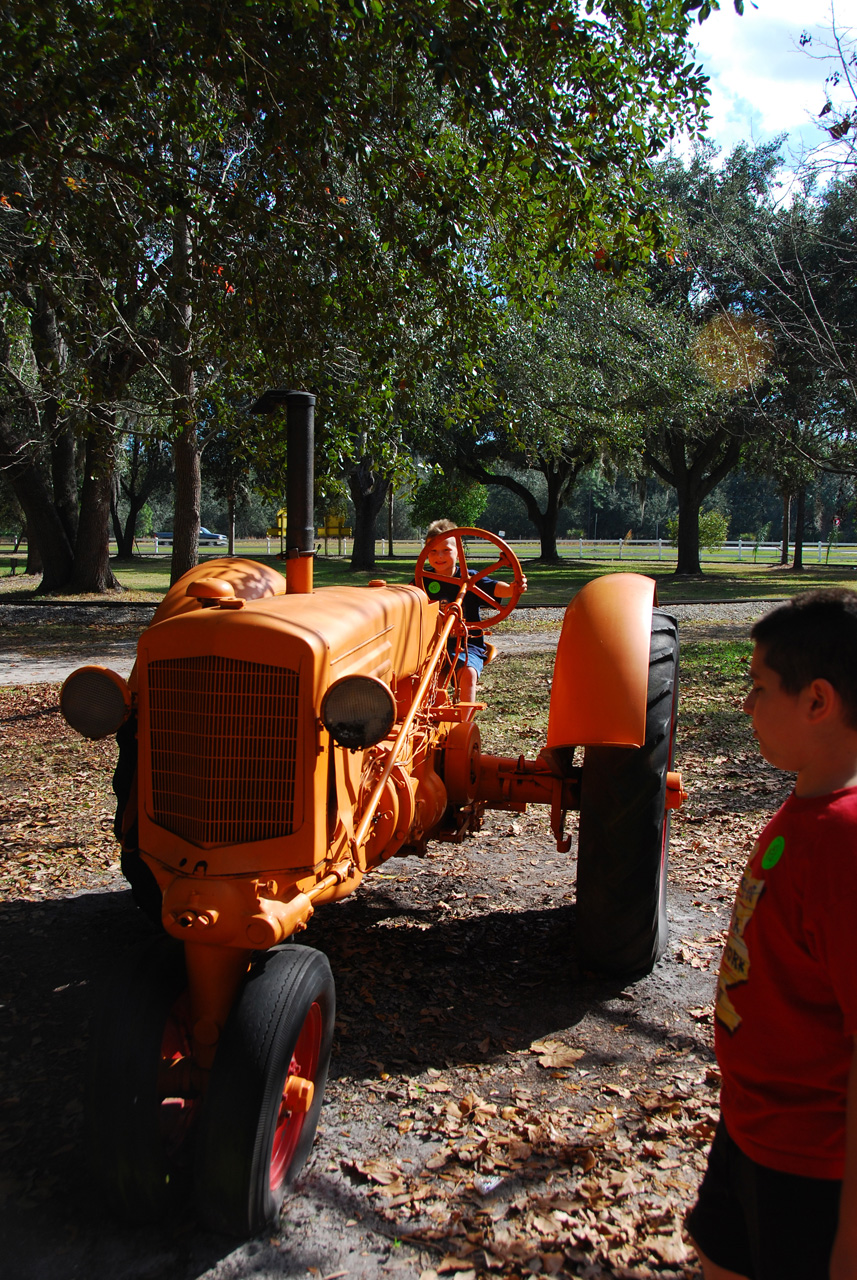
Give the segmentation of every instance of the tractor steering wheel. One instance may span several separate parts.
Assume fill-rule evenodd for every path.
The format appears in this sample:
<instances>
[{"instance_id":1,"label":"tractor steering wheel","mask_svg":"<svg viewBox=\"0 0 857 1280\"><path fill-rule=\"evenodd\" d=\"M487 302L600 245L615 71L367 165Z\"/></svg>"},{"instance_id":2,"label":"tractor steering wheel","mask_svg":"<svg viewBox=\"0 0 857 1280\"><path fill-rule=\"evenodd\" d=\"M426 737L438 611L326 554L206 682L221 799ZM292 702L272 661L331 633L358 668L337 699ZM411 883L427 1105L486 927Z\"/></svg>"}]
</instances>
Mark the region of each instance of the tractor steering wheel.
<instances>
[{"instance_id":1,"label":"tractor steering wheel","mask_svg":"<svg viewBox=\"0 0 857 1280\"><path fill-rule=\"evenodd\" d=\"M429 569L432 578L438 581L448 583L459 589L459 599L463 600L466 591L470 592L482 603L497 612L487 620L466 624L468 631L475 630L486 631L495 626L511 614L524 591L524 577L520 563L508 544L491 532L477 528L465 527L439 533L424 546L418 558L415 569L415 583L424 590L424 572L428 553L437 544L450 538L454 540L457 548L459 576L444 575ZM492 564L471 573L468 568L464 543L464 537L475 538L489 542L499 549L500 554ZM501 605L491 596L478 586L479 581L500 569L511 570L513 575L511 595Z\"/></svg>"}]
</instances>

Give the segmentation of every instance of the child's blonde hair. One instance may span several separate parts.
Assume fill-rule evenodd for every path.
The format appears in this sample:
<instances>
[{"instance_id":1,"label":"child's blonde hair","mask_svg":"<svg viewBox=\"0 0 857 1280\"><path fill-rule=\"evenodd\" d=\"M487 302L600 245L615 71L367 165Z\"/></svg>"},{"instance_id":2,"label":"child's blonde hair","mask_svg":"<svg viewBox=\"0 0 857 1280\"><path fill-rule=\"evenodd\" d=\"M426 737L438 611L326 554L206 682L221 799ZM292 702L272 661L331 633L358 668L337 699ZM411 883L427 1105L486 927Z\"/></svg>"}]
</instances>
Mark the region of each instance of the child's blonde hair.
<instances>
[{"instance_id":1,"label":"child's blonde hair","mask_svg":"<svg viewBox=\"0 0 857 1280\"><path fill-rule=\"evenodd\" d=\"M452 521L446 518L442 518L432 522L427 529L424 541L426 543L441 534L455 530L458 526Z\"/></svg>"}]
</instances>

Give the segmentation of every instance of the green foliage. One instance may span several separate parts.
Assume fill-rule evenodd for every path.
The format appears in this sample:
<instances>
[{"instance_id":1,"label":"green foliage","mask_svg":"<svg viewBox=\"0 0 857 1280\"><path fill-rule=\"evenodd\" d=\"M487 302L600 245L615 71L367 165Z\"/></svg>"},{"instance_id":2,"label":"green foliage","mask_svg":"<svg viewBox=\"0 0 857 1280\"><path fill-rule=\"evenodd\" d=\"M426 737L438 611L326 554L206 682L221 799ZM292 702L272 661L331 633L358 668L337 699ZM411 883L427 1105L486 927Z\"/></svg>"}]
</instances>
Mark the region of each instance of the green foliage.
<instances>
[{"instance_id":1,"label":"green foliage","mask_svg":"<svg viewBox=\"0 0 857 1280\"><path fill-rule=\"evenodd\" d=\"M229 403L271 385L305 386L318 394L319 471L338 476L370 459L383 477L405 474L401 431L421 376L446 358L474 360L491 306L515 300L525 313L551 291L556 265L595 258L606 277L666 246L664 213L650 193L650 161L677 131L695 128L705 103L706 79L688 55L687 36L698 4L664 0L537 5L511 0L351 0L256 0L218 6L127 0L9 2L0 16L0 194L0 290L22 307L31 333L34 389L7 381L33 468L39 469L48 438L78 432L109 457L121 415L130 412L179 441L179 486L197 486L196 432L208 399ZM276 421L247 425L246 442L263 469L276 470L282 450ZM177 501L177 552L189 553L194 491Z\"/></svg>"},{"instance_id":2,"label":"green foliage","mask_svg":"<svg viewBox=\"0 0 857 1280\"><path fill-rule=\"evenodd\" d=\"M698 521L699 533L699 546L709 551L720 550L728 538L729 526L729 516L717 510L708 510L699 513ZM674 546L678 546L678 537L679 519L677 515L668 519L666 523L670 543Z\"/></svg>"},{"instance_id":3,"label":"green foliage","mask_svg":"<svg viewBox=\"0 0 857 1280\"><path fill-rule=\"evenodd\" d=\"M753 555L754 563L757 562L758 553L761 545L768 541L771 531L771 521L760 527L753 537Z\"/></svg>"},{"instance_id":4,"label":"green foliage","mask_svg":"<svg viewBox=\"0 0 857 1280\"><path fill-rule=\"evenodd\" d=\"M714 510L708 510L700 513L699 518L699 536L700 546L709 551L720 550L727 539L729 530L729 517L720 511Z\"/></svg>"},{"instance_id":5,"label":"green foliage","mask_svg":"<svg viewBox=\"0 0 857 1280\"><path fill-rule=\"evenodd\" d=\"M150 536L154 531L154 527L153 522L154 518L152 509L147 502L141 509L138 517L137 528L138 535L144 537Z\"/></svg>"},{"instance_id":6,"label":"green foliage","mask_svg":"<svg viewBox=\"0 0 857 1280\"><path fill-rule=\"evenodd\" d=\"M411 498L411 522L417 528L425 528L436 519L447 518L462 527L478 527L481 517L487 506L488 496L485 487L454 471L450 472L436 472L418 485Z\"/></svg>"},{"instance_id":7,"label":"green foliage","mask_svg":"<svg viewBox=\"0 0 857 1280\"><path fill-rule=\"evenodd\" d=\"M629 278L623 286L591 267L580 266L555 277L553 303L537 313L512 305L497 313L493 332L488 334L479 359L470 368L461 361L438 370L424 415L433 457L445 465L455 465L484 484L505 488L520 500L532 525L539 531L544 559L554 558L560 510L568 504L580 475L606 455L615 459L632 457L639 440L634 418L626 410L647 351L645 298L639 285Z\"/></svg>"}]
</instances>

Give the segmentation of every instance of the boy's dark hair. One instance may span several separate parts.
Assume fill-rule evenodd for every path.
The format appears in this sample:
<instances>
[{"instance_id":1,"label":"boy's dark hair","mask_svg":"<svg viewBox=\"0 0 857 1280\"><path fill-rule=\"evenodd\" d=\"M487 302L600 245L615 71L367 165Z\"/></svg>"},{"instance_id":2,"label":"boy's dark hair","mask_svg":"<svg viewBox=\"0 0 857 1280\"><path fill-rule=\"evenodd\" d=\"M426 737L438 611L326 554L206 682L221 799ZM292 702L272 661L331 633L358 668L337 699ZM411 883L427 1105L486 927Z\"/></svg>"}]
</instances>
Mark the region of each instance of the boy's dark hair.
<instances>
[{"instance_id":1,"label":"boy's dark hair","mask_svg":"<svg viewBox=\"0 0 857 1280\"><path fill-rule=\"evenodd\" d=\"M835 588L804 593L766 614L752 626L751 636L764 650L764 663L779 675L782 687L788 693L797 694L815 679L827 679L842 699L845 720L851 728L857 728L857 593L846 589Z\"/></svg>"}]
</instances>

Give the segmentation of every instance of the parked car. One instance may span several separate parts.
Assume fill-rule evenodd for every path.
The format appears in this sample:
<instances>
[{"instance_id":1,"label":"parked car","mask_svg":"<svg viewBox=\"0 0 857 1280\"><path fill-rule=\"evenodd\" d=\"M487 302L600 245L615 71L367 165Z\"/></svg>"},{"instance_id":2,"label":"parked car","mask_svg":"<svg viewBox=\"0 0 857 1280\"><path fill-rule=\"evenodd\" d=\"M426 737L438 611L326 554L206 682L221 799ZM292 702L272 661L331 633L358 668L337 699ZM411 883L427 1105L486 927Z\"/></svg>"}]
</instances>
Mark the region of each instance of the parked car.
<instances>
[{"instance_id":1,"label":"parked car","mask_svg":"<svg viewBox=\"0 0 857 1280\"><path fill-rule=\"evenodd\" d=\"M199 531L199 545L207 545L220 546L227 545L228 540L226 536L222 534L212 532L204 527L201 527ZM159 532L154 535L159 543L172 544L174 536L172 532Z\"/></svg>"}]
</instances>

